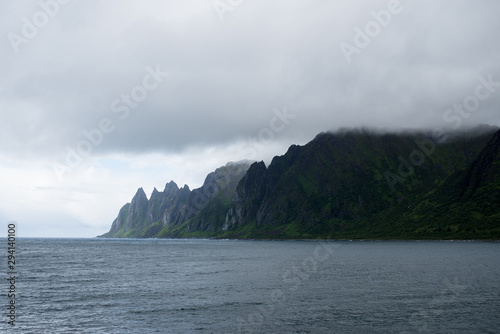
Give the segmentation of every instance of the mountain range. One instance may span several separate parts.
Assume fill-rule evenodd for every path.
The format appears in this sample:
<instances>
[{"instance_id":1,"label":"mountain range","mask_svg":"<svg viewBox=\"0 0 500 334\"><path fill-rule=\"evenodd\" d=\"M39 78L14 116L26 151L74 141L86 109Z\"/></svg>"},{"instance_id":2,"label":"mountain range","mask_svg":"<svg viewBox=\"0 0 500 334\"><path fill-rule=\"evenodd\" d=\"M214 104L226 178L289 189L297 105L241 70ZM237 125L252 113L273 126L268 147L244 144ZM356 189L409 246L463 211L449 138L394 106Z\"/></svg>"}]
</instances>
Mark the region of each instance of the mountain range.
<instances>
[{"instance_id":1,"label":"mountain range","mask_svg":"<svg viewBox=\"0 0 500 334\"><path fill-rule=\"evenodd\" d=\"M304 146L292 145L284 155L275 157L268 167L262 162L245 161L229 163L209 174L200 188L192 190L186 185L180 189L172 180L161 193L155 188L149 199L140 187L131 202L122 207L109 232L100 237L217 238L312 239L319 238L348 239L500 239L500 162L498 152L500 144L500 129L489 126L481 126L467 131L431 131L381 132L364 129L341 130L334 133L321 133Z\"/></svg>"}]
</instances>

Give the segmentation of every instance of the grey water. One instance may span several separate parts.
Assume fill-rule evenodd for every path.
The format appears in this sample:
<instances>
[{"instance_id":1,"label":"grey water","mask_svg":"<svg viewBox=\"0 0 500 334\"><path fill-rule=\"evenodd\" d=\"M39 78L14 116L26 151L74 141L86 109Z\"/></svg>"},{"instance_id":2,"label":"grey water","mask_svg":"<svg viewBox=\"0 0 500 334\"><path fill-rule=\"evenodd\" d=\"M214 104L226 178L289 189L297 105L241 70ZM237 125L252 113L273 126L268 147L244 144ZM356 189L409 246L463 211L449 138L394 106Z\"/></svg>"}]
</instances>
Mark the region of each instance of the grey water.
<instances>
[{"instance_id":1,"label":"grey water","mask_svg":"<svg viewBox=\"0 0 500 334\"><path fill-rule=\"evenodd\" d=\"M7 317L2 313L0 332L27 333L388 333L500 333L500 242L401 242L280 241L129 239L18 239L16 263L19 277L16 284L17 321L14 329L7 325ZM7 285L5 281L2 297L6 304Z\"/></svg>"}]
</instances>

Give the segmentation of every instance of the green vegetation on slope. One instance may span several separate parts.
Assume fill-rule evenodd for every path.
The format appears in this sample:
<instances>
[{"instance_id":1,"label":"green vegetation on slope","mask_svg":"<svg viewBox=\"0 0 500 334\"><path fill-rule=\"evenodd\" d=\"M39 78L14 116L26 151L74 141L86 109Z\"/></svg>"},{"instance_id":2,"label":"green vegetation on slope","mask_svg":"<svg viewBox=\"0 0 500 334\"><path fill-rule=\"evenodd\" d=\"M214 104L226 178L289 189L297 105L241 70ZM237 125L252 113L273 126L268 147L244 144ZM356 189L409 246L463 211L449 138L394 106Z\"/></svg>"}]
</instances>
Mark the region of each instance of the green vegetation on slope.
<instances>
[{"instance_id":1,"label":"green vegetation on slope","mask_svg":"<svg viewBox=\"0 0 500 334\"><path fill-rule=\"evenodd\" d=\"M323 133L304 146L291 146L285 155L274 158L267 169L263 162L253 164L228 179L224 167L210 174L202 188L191 192L186 188L180 201L180 191L176 185L167 193L154 192L149 203L144 204L144 197L139 191L130 206L122 208L112 227L113 233L105 235L115 237L166 237L183 238L188 237L302 239L327 238L346 239L488 239L500 237L500 207L499 202L500 184L498 151L500 132L496 129L484 128L477 132L448 134L446 138L434 138L425 133L379 134L363 130L343 131L335 134ZM193 206L200 193L207 192L210 187L214 189L201 205Z\"/></svg>"}]
</instances>

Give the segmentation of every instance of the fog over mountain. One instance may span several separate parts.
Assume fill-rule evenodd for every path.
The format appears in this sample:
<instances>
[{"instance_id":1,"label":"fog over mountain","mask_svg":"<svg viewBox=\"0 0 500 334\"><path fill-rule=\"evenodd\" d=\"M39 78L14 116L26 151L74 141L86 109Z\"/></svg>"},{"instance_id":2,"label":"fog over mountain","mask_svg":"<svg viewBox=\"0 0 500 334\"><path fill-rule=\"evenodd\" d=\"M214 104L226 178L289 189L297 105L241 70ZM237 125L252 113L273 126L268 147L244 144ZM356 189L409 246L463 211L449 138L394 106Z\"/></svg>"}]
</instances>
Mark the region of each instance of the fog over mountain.
<instances>
[{"instance_id":1,"label":"fog over mountain","mask_svg":"<svg viewBox=\"0 0 500 334\"><path fill-rule=\"evenodd\" d=\"M59 0L42 0L38 2L0 2L0 101L0 173L3 190L0 196L0 221L18 221L20 236L93 236L107 232L117 210L142 186L149 199L154 187L161 188L171 180L194 189L201 186L207 174L230 161L245 159L270 162L274 155L283 154L291 144L305 144L321 132L342 128L365 127L380 129L465 129L480 124L500 125L500 43L493 37L500 27L498 1L486 0L479 5L470 1L330 1L271 0L267 2L215 0L162 1L148 0L140 2L109 0L94 2Z\"/></svg>"}]
</instances>

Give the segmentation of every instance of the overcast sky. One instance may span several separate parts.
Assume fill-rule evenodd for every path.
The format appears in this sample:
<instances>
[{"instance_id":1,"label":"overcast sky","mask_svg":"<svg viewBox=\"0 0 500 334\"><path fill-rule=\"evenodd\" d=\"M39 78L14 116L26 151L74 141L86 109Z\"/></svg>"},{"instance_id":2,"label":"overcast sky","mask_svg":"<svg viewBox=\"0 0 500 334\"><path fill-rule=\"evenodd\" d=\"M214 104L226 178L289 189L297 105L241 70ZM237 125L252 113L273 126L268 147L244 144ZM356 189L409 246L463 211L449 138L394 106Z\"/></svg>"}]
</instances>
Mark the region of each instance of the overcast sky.
<instances>
[{"instance_id":1,"label":"overcast sky","mask_svg":"<svg viewBox=\"0 0 500 334\"><path fill-rule=\"evenodd\" d=\"M391 129L406 128L466 127L481 123L500 126L500 43L498 39L500 4L497 0L471 1L422 0L418 1L287 0L245 1L232 0L136 1L112 0L86 1L84 0L0 1L0 221L4 222L0 235L5 237L8 221L18 221L19 237L93 237L108 231L121 206L130 200L141 185L149 196L155 186L161 191L167 181L174 180L180 186L188 184L192 189L201 186L206 174L229 161L246 159L270 161L273 156L283 154L291 144L305 144L321 131L363 126ZM465 104L472 111L453 109L454 104Z\"/></svg>"}]
</instances>

